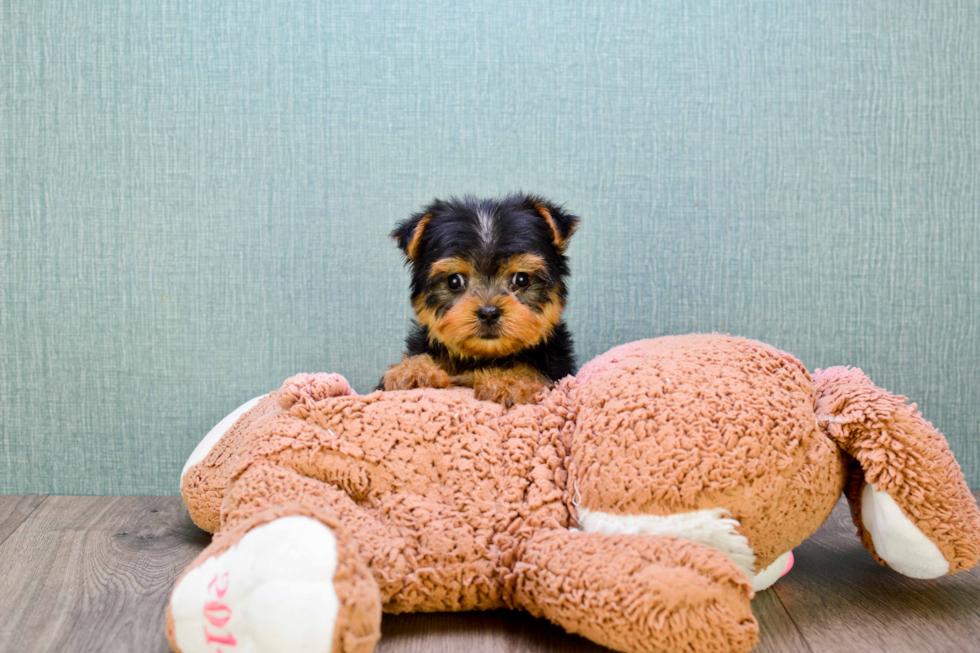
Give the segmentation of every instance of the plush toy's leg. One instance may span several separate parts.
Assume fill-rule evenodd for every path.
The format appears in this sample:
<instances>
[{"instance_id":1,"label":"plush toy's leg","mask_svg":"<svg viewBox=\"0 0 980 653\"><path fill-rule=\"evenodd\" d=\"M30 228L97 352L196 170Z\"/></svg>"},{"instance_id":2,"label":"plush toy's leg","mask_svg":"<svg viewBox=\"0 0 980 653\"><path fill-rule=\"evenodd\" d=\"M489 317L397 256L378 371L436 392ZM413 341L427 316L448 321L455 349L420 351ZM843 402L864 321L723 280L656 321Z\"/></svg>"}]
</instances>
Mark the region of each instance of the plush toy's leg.
<instances>
[{"instance_id":1,"label":"plush toy's leg","mask_svg":"<svg viewBox=\"0 0 980 653\"><path fill-rule=\"evenodd\" d=\"M980 556L980 513L945 439L905 399L877 387L858 369L835 367L813 374L817 398L816 407L818 424L854 461L845 490L862 543L882 563L905 575L918 578L931 578L971 568L976 565Z\"/></svg>"},{"instance_id":2,"label":"plush toy's leg","mask_svg":"<svg viewBox=\"0 0 980 653\"><path fill-rule=\"evenodd\" d=\"M380 635L381 601L377 585L351 537L336 518L319 508L299 503L285 503L261 510L221 531L175 584L167 611L167 635L173 649L181 653L212 653L224 651L327 653L371 653Z\"/></svg>"},{"instance_id":3,"label":"plush toy's leg","mask_svg":"<svg viewBox=\"0 0 980 653\"><path fill-rule=\"evenodd\" d=\"M553 531L537 533L527 542L516 567L515 603L536 616L543 616L568 630L615 650L629 652L726 651L736 653L750 650L756 643L759 628L749 606L753 593L746 575L727 556L707 546L670 537Z\"/></svg>"}]
</instances>

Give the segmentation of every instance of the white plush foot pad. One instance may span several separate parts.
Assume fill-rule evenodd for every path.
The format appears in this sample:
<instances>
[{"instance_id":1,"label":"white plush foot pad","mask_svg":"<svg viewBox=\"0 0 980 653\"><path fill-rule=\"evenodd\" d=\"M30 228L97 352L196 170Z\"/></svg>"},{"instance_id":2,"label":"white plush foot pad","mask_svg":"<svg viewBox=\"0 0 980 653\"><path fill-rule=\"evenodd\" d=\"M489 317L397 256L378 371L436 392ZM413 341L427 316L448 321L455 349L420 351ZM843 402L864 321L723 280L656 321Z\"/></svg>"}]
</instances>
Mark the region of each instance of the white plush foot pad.
<instances>
[{"instance_id":1,"label":"white plush foot pad","mask_svg":"<svg viewBox=\"0 0 980 653\"><path fill-rule=\"evenodd\" d=\"M278 650L296 653L327 653L331 650L334 626L339 604L333 584L337 560L336 538L326 526L313 518L294 516L278 519L248 531L239 542L221 555L210 558L187 574L174 590L171 600L171 613L174 620L176 641L183 653L271 653Z\"/></svg>"},{"instance_id":2,"label":"white plush foot pad","mask_svg":"<svg viewBox=\"0 0 980 653\"><path fill-rule=\"evenodd\" d=\"M750 577L754 591L759 592L772 586L778 579L787 574L794 564L794 558L792 551L788 551L781 555L766 568L753 576Z\"/></svg>"},{"instance_id":3,"label":"white plush foot pad","mask_svg":"<svg viewBox=\"0 0 980 653\"><path fill-rule=\"evenodd\" d=\"M935 578L949 573L949 564L936 545L915 526L903 513L892 497L885 492L878 492L873 484L868 483L862 490L861 499L861 519L865 528L871 536L875 551L892 569L906 576L921 579Z\"/></svg>"},{"instance_id":4,"label":"white plush foot pad","mask_svg":"<svg viewBox=\"0 0 980 653\"><path fill-rule=\"evenodd\" d=\"M235 423L239 417L256 405L265 395L251 399L226 416L208 432L206 436L199 442L184 465L181 476L182 480L191 467L205 458L220 439Z\"/></svg>"}]
</instances>

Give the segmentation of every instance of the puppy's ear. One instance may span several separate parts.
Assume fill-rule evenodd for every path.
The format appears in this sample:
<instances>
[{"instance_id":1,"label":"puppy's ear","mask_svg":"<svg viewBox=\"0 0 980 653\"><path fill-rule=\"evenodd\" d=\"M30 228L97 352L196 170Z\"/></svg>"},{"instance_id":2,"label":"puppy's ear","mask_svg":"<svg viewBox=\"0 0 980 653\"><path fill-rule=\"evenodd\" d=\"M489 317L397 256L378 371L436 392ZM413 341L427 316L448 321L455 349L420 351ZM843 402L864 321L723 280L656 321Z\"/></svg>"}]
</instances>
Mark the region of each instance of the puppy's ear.
<instances>
[{"instance_id":1,"label":"puppy's ear","mask_svg":"<svg viewBox=\"0 0 980 653\"><path fill-rule=\"evenodd\" d=\"M563 210L563 208L541 198L532 198L534 209L546 222L552 234L554 244L560 251L564 251L569 241L581 220L576 216Z\"/></svg>"},{"instance_id":2,"label":"puppy's ear","mask_svg":"<svg viewBox=\"0 0 980 653\"><path fill-rule=\"evenodd\" d=\"M415 261L418 255L421 242L425 229L432 217L432 213L416 213L406 220L398 224L394 230L389 235L394 239L409 261Z\"/></svg>"}]
</instances>

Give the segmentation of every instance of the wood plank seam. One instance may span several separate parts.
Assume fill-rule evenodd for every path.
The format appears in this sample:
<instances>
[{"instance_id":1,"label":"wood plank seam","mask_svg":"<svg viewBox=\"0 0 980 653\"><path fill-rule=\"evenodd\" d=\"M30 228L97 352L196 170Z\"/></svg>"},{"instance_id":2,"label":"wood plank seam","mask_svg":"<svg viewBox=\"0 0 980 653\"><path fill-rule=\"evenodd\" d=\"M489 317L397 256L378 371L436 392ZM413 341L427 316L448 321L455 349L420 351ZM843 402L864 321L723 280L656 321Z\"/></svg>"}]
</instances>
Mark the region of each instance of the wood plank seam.
<instances>
[{"instance_id":1,"label":"wood plank seam","mask_svg":"<svg viewBox=\"0 0 980 653\"><path fill-rule=\"evenodd\" d=\"M774 590L773 592L774 597L781 607L782 607L797 633L799 634L801 640L804 644L808 653L813 653L813 650L804 634L797 624L793 615L789 609L786 606L779 595Z\"/></svg>"},{"instance_id":2,"label":"wood plank seam","mask_svg":"<svg viewBox=\"0 0 980 653\"><path fill-rule=\"evenodd\" d=\"M39 508L46 502L50 495L35 495L40 497L40 501L35 504L16 527L0 539L0 547L2 547L7 540L25 526L30 520Z\"/></svg>"}]
</instances>

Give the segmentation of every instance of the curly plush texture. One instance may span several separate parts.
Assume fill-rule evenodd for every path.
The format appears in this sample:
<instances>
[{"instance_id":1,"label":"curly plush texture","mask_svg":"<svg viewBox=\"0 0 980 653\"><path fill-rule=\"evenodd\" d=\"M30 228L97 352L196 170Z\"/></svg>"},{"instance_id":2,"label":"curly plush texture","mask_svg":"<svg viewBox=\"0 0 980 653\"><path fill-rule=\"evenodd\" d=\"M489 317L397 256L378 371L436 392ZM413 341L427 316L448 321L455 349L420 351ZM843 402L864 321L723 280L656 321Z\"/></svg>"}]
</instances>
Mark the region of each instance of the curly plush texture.
<instances>
[{"instance_id":1,"label":"curly plush texture","mask_svg":"<svg viewBox=\"0 0 980 653\"><path fill-rule=\"evenodd\" d=\"M975 500L963 480L963 475L944 438L918 411L916 404L906 405L907 398L890 394L875 386L858 368L834 367L815 371L814 380L821 393L816 408L817 416L826 432L856 463L849 477L846 493L862 543L881 564L888 564L875 553L873 543L861 520L861 492L866 483L872 483L878 491L888 492L902 510L937 547L950 564L950 573L975 567L980 559L980 540L960 537L960 533L980 533L980 516L975 509Z\"/></svg>"},{"instance_id":2,"label":"curly plush texture","mask_svg":"<svg viewBox=\"0 0 980 653\"><path fill-rule=\"evenodd\" d=\"M220 504L198 501L188 502L193 519L201 526L213 524L219 508L221 524L234 524L254 512L287 500L314 501L338 515L373 559L380 556L388 562L374 569L387 612L482 609L506 606L503 575L521 538L538 528L563 528L569 525L569 512L565 502L561 431L567 421L543 405L517 406L509 410L490 402L473 402L471 390L418 390L402 393L374 393L362 396L321 394L319 386L288 381L289 394L275 396L281 412L268 413L251 425L250 438L228 438L236 449L234 455L211 451L227 482L216 479L212 486L228 488ZM194 508L206 504L206 512L198 513ZM267 407L265 400L255 412Z\"/></svg>"},{"instance_id":3,"label":"curly plush texture","mask_svg":"<svg viewBox=\"0 0 980 653\"><path fill-rule=\"evenodd\" d=\"M758 568L766 567L781 554L799 544L827 518L843 488L843 467L837 448L818 429L813 414L814 390L809 376L799 362L784 352L755 341L699 335L641 341L618 347L586 364L577 376L580 382L578 429L603 435L583 441L575 448L569 471L585 507L610 513L666 515L722 507L741 523L741 533L750 539Z\"/></svg>"},{"instance_id":4,"label":"curly plush texture","mask_svg":"<svg viewBox=\"0 0 980 653\"><path fill-rule=\"evenodd\" d=\"M826 518L850 477L847 493L853 502L865 482L887 492L950 562L950 572L975 566L980 548L980 515L943 438L904 400L875 387L859 371L836 368L810 376L794 357L759 342L719 335L693 335L635 342L610 350L530 403L511 407L475 399L471 388L423 389L356 395L340 375L296 375L242 416L184 476L182 491L194 523L219 535L192 567L226 549L256 525L286 514L312 516L342 535L337 592L351 607L338 618L334 651L368 651L380 632L371 605L393 612L522 608L620 652L749 651L757 640L758 626L750 611L751 577L813 533ZM724 549L685 531L683 524L717 520L749 555L735 560ZM633 519L670 523L662 535L629 530ZM579 518L590 513L617 532L581 532ZM862 528L858 500L854 517L865 546L874 551L872 540Z\"/></svg>"},{"instance_id":5,"label":"curly plush texture","mask_svg":"<svg viewBox=\"0 0 980 653\"><path fill-rule=\"evenodd\" d=\"M758 626L748 604L754 593L744 574L727 556L709 547L674 539L631 535L607 535L551 531L538 533L527 542L515 572L520 579L515 589L515 602L533 615L546 618L572 632L619 651L681 651L694 650L725 652L751 649L758 637Z\"/></svg>"}]
</instances>

